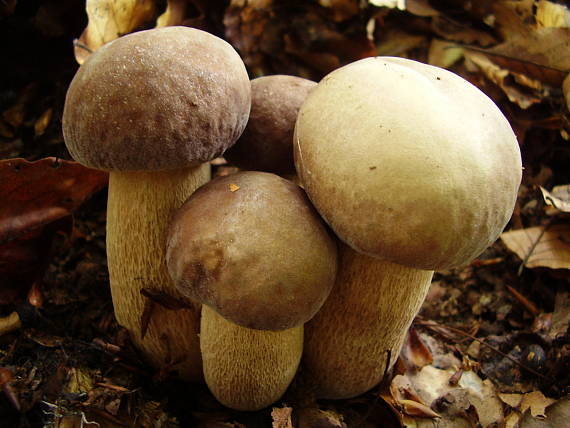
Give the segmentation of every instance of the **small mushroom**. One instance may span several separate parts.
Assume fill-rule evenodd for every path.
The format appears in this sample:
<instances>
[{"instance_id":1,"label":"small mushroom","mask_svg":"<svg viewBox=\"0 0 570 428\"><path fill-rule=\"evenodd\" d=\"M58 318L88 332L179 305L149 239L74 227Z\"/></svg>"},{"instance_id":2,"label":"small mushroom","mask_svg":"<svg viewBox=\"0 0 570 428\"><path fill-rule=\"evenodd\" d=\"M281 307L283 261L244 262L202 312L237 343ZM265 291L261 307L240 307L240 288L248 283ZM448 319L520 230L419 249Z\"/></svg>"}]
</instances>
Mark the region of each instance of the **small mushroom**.
<instances>
[{"instance_id":1,"label":"small mushroom","mask_svg":"<svg viewBox=\"0 0 570 428\"><path fill-rule=\"evenodd\" d=\"M280 398L294 377L302 354L303 324L313 317L327 297L334 282L337 264L336 244L303 191L296 185L273 174L261 172L241 172L234 175L215 179L198 189L176 213L169 228L166 256L168 268L180 295L203 304L200 337L205 379L211 391L222 404L238 410L256 410L269 405Z\"/></svg>"},{"instance_id":2,"label":"small mushroom","mask_svg":"<svg viewBox=\"0 0 570 428\"><path fill-rule=\"evenodd\" d=\"M151 290L150 294L172 294L174 290L166 268L164 253L167 224L171 215L195 189L210 179L209 160L219 155L238 139L247 122L251 99L249 79L244 65L236 51L225 41L205 32L185 27L169 27L134 33L120 38L100 48L81 66L68 89L63 116L63 131L66 144L73 158L86 166L110 171L107 217L107 255L114 309L118 322L128 330L134 343L141 349L152 364L160 368L173 366L184 379L195 380L202 378L198 335L200 306L173 311L143 297L142 290Z\"/></svg>"},{"instance_id":3,"label":"small mushroom","mask_svg":"<svg viewBox=\"0 0 570 428\"><path fill-rule=\"evenodd\" d=\"M224 155L228 160L244 170L256 170L270 172L282 175L295 175L295 168L293 158L293 133L298 111L304 100L311 89L316 86L316 82L304 78L286 75L272 75L256 78L251 81L252 96L252 106L248 123L243 133L236 143Z\"/></svg>"},{"instance_id":4,"label":"small mushroom","mask_svg":"<svg viewBox=\"0 0 570 428\"><path fill-rule=\"evenodd\" d=\"M304 188L317 209L344 244L340 249L339 271L335 287L323 308L306 326L304 365L322 398L347 398L361 394L378 384L396 360L407 330L425 298L434 270L455 267L469 262L495 241L509 220L516 200L522 170L519 146L509 123L494 103L476 87L449 71L402 58L375 57L358 61L331 72L312 90L299 112L294 140L296 168Z\"/></svg>"}]
</instances>

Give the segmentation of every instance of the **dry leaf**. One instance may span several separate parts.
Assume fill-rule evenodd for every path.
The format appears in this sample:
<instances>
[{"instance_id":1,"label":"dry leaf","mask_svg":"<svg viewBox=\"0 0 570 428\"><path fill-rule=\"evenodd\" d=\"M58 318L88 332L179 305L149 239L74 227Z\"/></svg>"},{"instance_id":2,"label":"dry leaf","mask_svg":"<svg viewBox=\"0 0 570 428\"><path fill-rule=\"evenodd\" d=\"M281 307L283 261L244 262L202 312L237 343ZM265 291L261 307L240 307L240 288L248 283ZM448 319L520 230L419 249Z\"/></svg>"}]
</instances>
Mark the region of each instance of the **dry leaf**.
<instances>
[{"instance_id":1,"label":"dry leaf","mask_svg":"<svg viewBox=\"0 0 570 428\"><path fill-rule=\"evenodd\" d=\"M419 336L415 328L411 327L409 330L400 353L400 358L402 358L404 364L408 370L418 370L433 362L433 355L429 349Z\"/></svg>"},{"instance_id":2,"label":"dry leaf","mask_svg":"<svg viewBox=\"0 0 570 428\"><path fill-rule=\"evenodd\" d=\"M513 408L518 409L519 409L523 399L523 394L513 393L499 393L498 396L503 402Z\"/></svg>"},{"instance_id":3,"label":"dry leaf","mask_svg":"<svg viewBox=\"0 0 570 428\"><path fill-rule=\"evenodd\" d=\"M44 134L45 131L49 125L52 119L53 115L53 109L51 107L44 111L34 124L34 128L35 136L38 137Z\"/></svg>"},{"instance_id":4,"label":"dry leaf","mask_svg":"<svg viewBox=\"0 0 570 428\"><path fill-rule=\"evenodd\" d=\"M167 7L164 13L160 15L157 19L156 27L158 28L168 26L174 26L183 24L184 20L185 20L189 4L188 5L188 0L167 0Z\"/></svg>"},{"instance_id":5,"label":"dry leaf","mask_svg":"<svg viewBox=\"0 0 570 428\"><path fill-rule=\"evenodd\" d=\"M463 57L464 51L462 47L459 47L454 43L435 38L431 41L428 53L428 62L429 64L443 68L449 68Z\"/></svg>"},{"instance_id":6,"label":"dry leaf","mask_svg":"<svg viewBox=\"0 0 570 428\"><path fill-rule=\"evenodd\" d=\"M230 183L229 186L229 190L232 192L234 192L240 189L240 186L237 185L233 183Z\"/></svg>"},{"instance_id":7,"label":"dry leaf","mask_svg":"<svg viewBox=\"0 0 570 428\"><path fill-rule=\"evenodd\" d=\"M497 18L497 28L502 34L506 41L488 50L487 53L497 55L493 60L497 62L502 59L500 66L543 82L553 87L559 87L570 68L570 52L568 48L570 41L570 28L540 28L535 25L529 25L534 19L533 10L534 2L529 0L516 2L512 1L497 2L495 6L495 14Z\"/></svg>"},{"instance_id":8,"label":"dry leaf","mask_svg":"<svg viewBox=\"0 0 570 428\"><path fill-rule=\"evenodd\" d=\"M536 18L538 24L543 27L566 28L570 27L570 11L565 5L556 3L546 0L540 0L537 5Z\"/></svg>"},{"instance_id":9,"label":"dry leaf","mask_svg":"<svg viewBox=\"0 0 570 428\"><path fill-rule=\"evenodd\" d=\"M519 75L506 69L502 68L494 62L490 60L488 56L471 49L466 49L464 52L465 58L476 66L490 80L502 89L512 103L516 103L520 108L526 109L533 105L541 102L543 98L528 91L524 91L519 87L513 83L510 77L514 76L516 78L524 75ZM530 83L531 81L527 79L518 79L522 82L529 83L529 86L536 86L535 82Z\"/></svg>"},{"instance_id":10,"label":"dry leaf","mask_svg":"<svg viewBox=\"0 0 570 428\"><path fill-rule=\"evenodd\" d=\"M558 210L563 212L570 213L570 185L560 185L553 188L551 192L549 192L541 186L540 187L544 200L547 205L552 206Z\"/></svg>"},{"instance_id":11,"label":"dry leaf","mask_svg":"<svg viewBox=\"0 0 570 428\"><path fill-rule=\"evenodd\" d=\"M80 37L75 47L75 57L78 63L82 64L89 55L105 44L121 36L140 28L154 17L156 10L155 0L87 0L86 5L86 9L89 20L88 25Z\"/></svg>"},{"instance_id":12,"label":"dry leaf","mask_svg":"<svg viewBox=\"0 0 570 428\"><path fill-rule=\"evenodd\" d=\"M272 428L293 428L291 417L293 409L290 407L284 407L282 408L273 408L271 413L272 421Z\"/></svg>"},{"instance_id":13,"label":"dry leaf","mask_svg":"<svg viewBox=\"0 0 570 428\"><path fill-rule=\"evenodd\" d=\"M530 393L524 394L520 408L523 413L529 409L532 416L536 418L546 418L545 412L546 408L551 405L556 401L546 397L539 391L535 391Z\"/></svg>"},{"instance_id":14,"label":"dry leaf","mask_svg":"<svg viewBox=\"0 0 570 428\"><path fill-rule=\"evenodd\" d=\"M514 252L519 258L523 260L525 266L529 268L544 267L555 269L570 269L570 224L561 224L548 227L540 226L506 232L501 235L501 239L508 249Z\"/></svg>"},{"instance_id":15,"label":"dry leaf","mask_svg":"<svg viewBox=\"0 0 570 428\"><path fill-rule=\"evenodd\" d=\"M108 179L108 173L87 168L75 162L62 160L54 158L47 158L34 162L29 162L23 159L11 159L0 161L0 198L3 202L0 206L0 245L8 242L33 229L41 228L49 223L69 215L91 195L106 186Z\"/></svg>"},{"instance_id":16,"label":"dry leaf","mask_svg":"<svg viewBox=\"0 0 570 428\"><path fill-rule=\"evenodd\" d=\"M546 418L545 420L533 418L529 411L526 413L520 423L520 428L560 428L568 426L568 422L570 419L570 399L566 396L546 409Z\"/></svg>"},{"instance_id":17,"label":"dry leaf","mask_svg":"<svg viewBox=\"0 0 570 428\"><path fill-rule=\"evenodd\" d=\"M432 407L441 399L445 401L445 397L449 397L451 401L441 410L435 407L441 417L440 426L463 426L464 416L460 416L471 406L475 407L481 426L488 426L494 423L501 424L504 418L501 401L497 397L493 384L488 380L483 381L472 371L464 372L457 386L449 385L449 379L456 372L452 369L446 370L438 369L432 366L426 366L418 373L409 376L411 383L421 398Z\"/></svg>"}]
</instances>

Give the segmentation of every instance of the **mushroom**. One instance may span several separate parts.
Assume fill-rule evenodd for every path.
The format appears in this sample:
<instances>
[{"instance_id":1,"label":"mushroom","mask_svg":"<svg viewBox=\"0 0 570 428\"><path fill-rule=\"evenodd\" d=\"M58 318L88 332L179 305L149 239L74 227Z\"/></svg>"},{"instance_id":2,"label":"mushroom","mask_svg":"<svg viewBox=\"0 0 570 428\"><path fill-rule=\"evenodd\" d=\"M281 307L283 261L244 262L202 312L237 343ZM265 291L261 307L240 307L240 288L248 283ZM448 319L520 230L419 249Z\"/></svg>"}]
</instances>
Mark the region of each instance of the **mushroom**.
<instances>
[{"instance_id":1,"label":"mushroom","mask_svg":"<svg viewBox=\"0 0 570 428\"><path fill-rule=\"evenodd\" d=\"M271 75L257 78L251 81L252 99L252 106L248 123L243 133L236 143L223 156L241 169L264 171L286 176L295 174L292 145L294 128L298 110L309 92L317 83L300 77L285 75Z\"/></svg>"},{"instance_id":2,"label":"mushroom","mask_svg":"<svg viewBox=\"0 0 570 428\"><path fill-rule=\"evenodd\" d=\"M450 268L467 263L495 241L509 220L516 200L522 170L519 146L509 123L495 104L477 88L452 72L403 58L378 57L360 60L331 72L312 90L300 110L295 131L295 161L300 180L314 205L344 244L339 250L339 270L333 291L321 310L306 326L304 365L321 398L347 398L361 394L378 384L397 358L407 330L421 306L431 281L433 270Z\"/></svg>"},{"instance_id":3,"label":"mushroom","mask_svg":"<svg viewBox=\"0 0 570 428\"><path fill-rule=\"evenodd\" d=\"M168 27L134 33L120 38L100 48L81 66L68 89L63 116L63 131L66 144L72 157L79 162L90 167L110 171L107 216L107 253L112 295L116 318L129 332L134 343L143 351L150 363L160 368L173 368L185 379L198 381L202 377L198 335L200 306L174 311L146 299L141 292L157 296L163 294L172 295L174 289L166 268L164 253L167 224L171 215L195 189L210 179L209 160L219 155L239 137L247 122L251 100L250 83L245 67L236 51L225 41L205 32L185 27Z\"/></svg>"},{"instance_id":4,"label":"mushroom","mask_svg":"<svg viewBox=\"0 0 570 428\"><path fill-rule=\"evenodd\" d=\"M334 282L337 261L336 244L303 191L296 185L276 175L263 172L242 172L215 179L198 189L176 213L169 228L166 255L168 268L181 296L202 303L200 338L205 380L215 397L226 406L239 410L256 410L269 405L280 398L294 377L302 354L303 324L315 315L328 295Z\"/></svg>"}]
</instances>

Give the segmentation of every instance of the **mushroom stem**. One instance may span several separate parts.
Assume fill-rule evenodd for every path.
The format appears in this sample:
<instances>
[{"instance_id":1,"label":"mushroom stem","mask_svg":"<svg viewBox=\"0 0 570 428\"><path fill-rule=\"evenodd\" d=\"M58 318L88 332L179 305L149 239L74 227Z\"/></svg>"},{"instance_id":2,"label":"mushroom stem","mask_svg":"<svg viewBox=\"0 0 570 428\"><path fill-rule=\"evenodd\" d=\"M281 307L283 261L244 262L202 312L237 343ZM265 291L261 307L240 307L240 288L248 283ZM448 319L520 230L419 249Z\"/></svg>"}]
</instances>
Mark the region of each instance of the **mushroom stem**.
<instances>
[{"instance_id":1,"label":"mushroom stem","mask_svg":"<svg viewBox=\"0 0 570 428\"><path fill-rule=\"evenodd\" d=\"M277 401L285 392L296 372L301 358L303 345L303 325L280 331L255 330L239 326L227 320L207 306L203 304L200 334L200 340L205 380L211 392L224 406L243 411L252 411L261 409Z\"/></svg>"},{"instance_id":2,"label":"mushroom stem","mask_svg":"<svg viewBox=\"0 0 570 428\"><path fill-rule=\"evenodd\" d=\"M194 308L170 310L157 303L152 303L140 293L144 287L166 295L175 295L175 288L168 273L165 260L166 230L171 216L195 190L210 179L210 165L206 163L196 167L167 171L134 171L126 172L112 171L110 175L107 214L107 251L112 297L118 323L128 330L135 345L144 353L150 364L159 368L170 366L184 379L198 382L202 377L198 334L200 310L198 303ZM149 317L146 331L143 338L143 314L146 307ZM148 312L149 304L153 308Z\"/></svg>"},{"instance_id":3,"label":"mushroom stem","mask_svg":"<svg viewBox=\"0 0 570 428\"><path fill-rule=\"evenodd\" d=\"M305 338L303 364L310 382L316 389L318 398L340 399L349 398L362 394L381 382L384 375L396 361L408 329L423 303L431 282L433 271L416 269L363 255L341 243L339 248L340 262L335 286L324 305L314 318L305 325Z\"/></svg>"}]
</instances>

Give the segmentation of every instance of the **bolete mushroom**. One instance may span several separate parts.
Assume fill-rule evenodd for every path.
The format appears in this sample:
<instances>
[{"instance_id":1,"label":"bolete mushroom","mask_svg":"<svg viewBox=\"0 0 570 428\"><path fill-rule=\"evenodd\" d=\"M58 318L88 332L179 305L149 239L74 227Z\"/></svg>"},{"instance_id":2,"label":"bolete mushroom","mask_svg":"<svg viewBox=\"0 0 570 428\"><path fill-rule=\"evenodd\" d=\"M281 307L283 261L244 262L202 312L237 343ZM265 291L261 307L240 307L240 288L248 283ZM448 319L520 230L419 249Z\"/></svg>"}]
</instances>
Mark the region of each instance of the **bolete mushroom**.
<instances>
[{"instance_id":1,"label":"bolete mushroom","mask_svg":"<svg viewBox=\"0 0 570 428\"><path fill-rule=\"evenodd\" d=\"M162 368L172 365L184 379L195 380L202 378L198 336L199 306L173 311L152 302L141 295L143 288L155 295L162 293L170 295L174 292L165 264L164 251L167 224L171 215L195 189L210 179L209 160L219 155L238 139L247 122L251 100L250 83L245 67L236 51L225 41L205 32L185 27L169 27L133 33L109 43L93 53L77 72L68 90L63 117L63 131L66 144L73 158L88 167L110 171L107 217L107 255L114 309L118 322L128 330L134 343L140 348L152 364Z\"/></svg>"},{"instance_id":2,"label":"bolete mushroom","mask_svg":"<svg viewBox=\"0 0 570 428\"><path fill-rule=\"evenodd\" d=\"M169 271L178 288L180 295L203 304L200 337L205 380L215 397L226 406L240 410L256 410L269 405L280 398L294 377L302 354L303 326L321 307L334 282L337 261L336 244L303 191L296 185L276 175L263 172L241 172L234 175L217 178L198 189L176 213L169 229L166 254Z\"/></svg>"},{"instance_id":3,"label":"bolete mushroom","mask_svg":"<svg viewBox=\"0 0 570 428\"><path fill-rule=\"evenodd\" d=\"M509 123L495 104L477 88L452 72L403 58L376 57L361 60L331 72L312 90L300 110L295 131L295 161L300 180L314 205L344 244L340 250L339 272L335 286L323 308L306 326L304 365L322 398L347 398L361 394L378 384L397 358L406 332L424 300L434 270L455 267L469 262L495 241L509 220L515 203L522 172L519 146Z\"/></svg>"},{"instance_id":4,"label":"bolete mushroom","mask_svg":"<svg viewBox=\"0 0 570 428\"><path fill-rule=\"evenodd\" d=\"M295 174L295 168L293 158L293 133L298 111L310 90L315 86L316 82L299 77L286 75L272 75L256 78L251 81L252 96L252 106L248 123L243 133L236 143L223 156L241 169L264 171L286 176Z\"/></svg>"}]
</instances>

